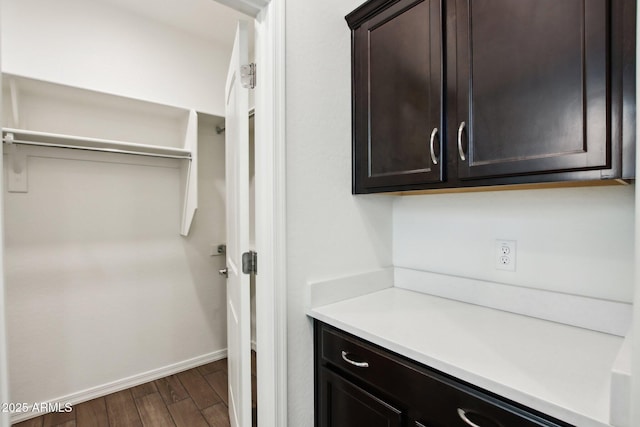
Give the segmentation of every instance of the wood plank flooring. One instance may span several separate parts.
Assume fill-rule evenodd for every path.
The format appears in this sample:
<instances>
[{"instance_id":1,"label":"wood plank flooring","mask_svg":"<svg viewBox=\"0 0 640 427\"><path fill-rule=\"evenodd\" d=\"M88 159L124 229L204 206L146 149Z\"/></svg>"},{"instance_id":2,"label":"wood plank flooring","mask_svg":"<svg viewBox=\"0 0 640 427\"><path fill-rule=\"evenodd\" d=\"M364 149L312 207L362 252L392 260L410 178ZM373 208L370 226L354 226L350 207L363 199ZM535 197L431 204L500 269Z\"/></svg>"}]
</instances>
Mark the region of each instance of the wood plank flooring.
<instances>
[{"instance_id":1,"label":"wood plank flooring","mask_svg":"<svg viewBox=\"0 0 640 427\"><path fill-rule=\"evenodd\" d=\"M223 359L196 368L83 403L74 406L70 413L51 413L15 424L14 427L229 427L227 387L227 360Z\"/></svg>"}]
</instances>

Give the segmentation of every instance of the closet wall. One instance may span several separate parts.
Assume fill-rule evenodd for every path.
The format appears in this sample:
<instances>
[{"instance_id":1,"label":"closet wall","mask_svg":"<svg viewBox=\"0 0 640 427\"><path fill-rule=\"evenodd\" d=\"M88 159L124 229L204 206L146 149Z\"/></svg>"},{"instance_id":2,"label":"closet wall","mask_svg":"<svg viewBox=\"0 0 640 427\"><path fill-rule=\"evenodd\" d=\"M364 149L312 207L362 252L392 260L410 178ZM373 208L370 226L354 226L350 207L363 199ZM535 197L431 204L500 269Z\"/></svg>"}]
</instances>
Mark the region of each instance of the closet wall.
<instances>
[{"instance_id":1,"label":"closet wall","mask_svg":"<svg viewBox=\"0 0 640 427\"><path fill-rule=\"evenodd\" d=\"M216 273L224 264L224 258L210 255L225 238L224 198L224 134L218 136L214 127L222 123L224 81L228 62L228 48L99 2L26 0L2 0L2 72L192 109L209 114L198 114L198 208L188 237L181 237L182 191L181 160L48 148L19 147L28 154L28 193L8 193L5 187L5 262L11 399L23 402L82 400L174 371L226 356L225 280ZM127 123L114 121L114 131L121 127L143 139L157 131L144 122ZM30 110L31 118L43 123L63 113L45 108ZM5 111L3 123L12 120Z\"/></svg>"},{"instance_id":2,"label":"closet wall","mask_svg":"<svg viewBox=\"0 0 640 427\"><path fill-rule=\"evenodd\" d=\"M2 10L1 22L2 34L2 70L9 73L114 94L192 109L214 115L224 116L224 87L231 47L220 45L193 34L121 9L106 1L58 0L54 2L45 0L1 0ZM189 0L203 2L203 15L210 0Z\"/></svg>"},{"instance_id":3,"label":"closet wall","mask_svg":"<svg viewBox=\"0 0 640 427\"><path fill-rule=\"evenodd\" d=\"M210 243L224 241L224 141L216 133L210 120L201 120L199 144L200 172L200 204L187 239L178 235L181 210L179 161L43 148L29 150L29 193L5 193L5 203L7 312L9 331L9 359L12 399L26 402L75 397L77 393L99 391L103 387L143 375L164 369L177 369L184 363L201 363L223 357L226 346L225 299L224 282L216 273L224 264L222 257L210 257Z\"/></svg>"}]
</instances>

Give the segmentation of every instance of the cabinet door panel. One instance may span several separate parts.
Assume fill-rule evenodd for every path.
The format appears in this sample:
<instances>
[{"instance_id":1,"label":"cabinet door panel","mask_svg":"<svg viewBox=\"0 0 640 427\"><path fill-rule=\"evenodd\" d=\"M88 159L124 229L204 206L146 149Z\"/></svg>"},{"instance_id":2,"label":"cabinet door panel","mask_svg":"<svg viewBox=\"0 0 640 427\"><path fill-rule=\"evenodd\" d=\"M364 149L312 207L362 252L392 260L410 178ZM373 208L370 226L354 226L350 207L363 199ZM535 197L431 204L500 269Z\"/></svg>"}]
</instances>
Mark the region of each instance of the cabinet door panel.
<instances>
[{"instance_id":1,"label":"cabinet door panel","mask_svg":"<svg viewBox=\"0 0 640 427\"><path fill-rule=\"evenodd\" d=\"M442 20L440 0L402 0L366 22L354 32L354 88L355 92L354 185L356 193L359 189L427 182L436 182L441 180L442 123Z\"/></svg>"},{"instance_id":2,"label":"cabinet door panel","mask_svg":"<svg viewBox=\"0 0 640 427\"><path fill-rule=\"evenodd\" d=\"M320 427L354 427L358 426L377 427L402 427L402 413L397 409L332 372L326 368L321 368L319 377L321 398L322 403L320 409Z\"/></svg>"},{"instance_id":3,"label":"cabinet door panel","mask_svg":"<svg viewBox=\"0 0 640 427\"><path fill-rule=\"evenodd\" d=\"M609 94L607 53L609 0L457 0L458 46L457 54L458 76L457 118L459 124L465 122L466 126L460 133L460 146L467 159L458 158L458 173L461 178L478 178L602 168L610 166L611 149L607 103Z\"/></svg>"}]
</instances>

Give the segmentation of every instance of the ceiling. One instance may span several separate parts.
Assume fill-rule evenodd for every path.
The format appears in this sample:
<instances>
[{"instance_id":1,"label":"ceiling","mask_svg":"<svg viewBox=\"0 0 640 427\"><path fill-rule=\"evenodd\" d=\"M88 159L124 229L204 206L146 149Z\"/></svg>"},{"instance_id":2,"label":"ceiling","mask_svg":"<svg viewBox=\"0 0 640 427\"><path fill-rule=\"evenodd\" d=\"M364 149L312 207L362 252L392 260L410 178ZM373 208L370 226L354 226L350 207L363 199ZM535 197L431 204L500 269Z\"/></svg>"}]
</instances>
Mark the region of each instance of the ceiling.
<instances>
[{"instance_id":1,"label":"ceiling","mask_svg":"<svg viewBox=\"0 0 640 427\"><path fill-rule=\"evenodd\" d=\"M130 12L164 24L169 25L203 38L229 46L233 44L237 20L242 19L250 21L252 18L213 0L100 0Z\"/></svg>"}]
</instances>

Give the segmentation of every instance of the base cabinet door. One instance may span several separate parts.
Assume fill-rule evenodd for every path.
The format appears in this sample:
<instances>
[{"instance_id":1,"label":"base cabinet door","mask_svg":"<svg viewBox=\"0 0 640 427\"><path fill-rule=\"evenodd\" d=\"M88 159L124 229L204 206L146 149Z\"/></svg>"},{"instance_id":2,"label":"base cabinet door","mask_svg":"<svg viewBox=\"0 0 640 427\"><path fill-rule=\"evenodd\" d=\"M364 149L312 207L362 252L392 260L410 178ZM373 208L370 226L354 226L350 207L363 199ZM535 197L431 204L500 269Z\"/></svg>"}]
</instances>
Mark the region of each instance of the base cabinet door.
<instances>
[{"instance_id":1,"label":"base cabinet door","mask_svg":"<svg viewBox=\"0 0 640 427\"><path fill-rule=\"evenodd\" d=\"M319 374L319 389L321 396L317 427L399 427L403 426L401 411L361 388L351 383L344 378L335 374L327 368L321 368Z\"/></svg>"}]
</instances>

